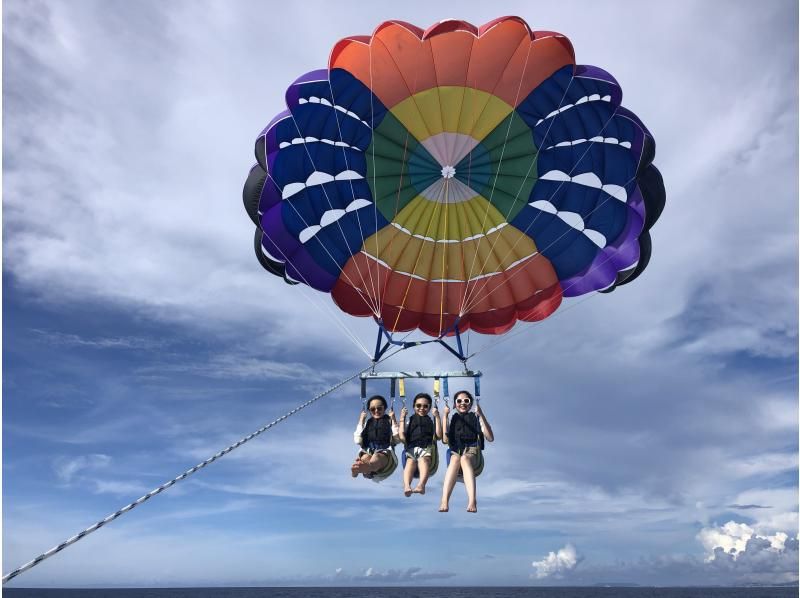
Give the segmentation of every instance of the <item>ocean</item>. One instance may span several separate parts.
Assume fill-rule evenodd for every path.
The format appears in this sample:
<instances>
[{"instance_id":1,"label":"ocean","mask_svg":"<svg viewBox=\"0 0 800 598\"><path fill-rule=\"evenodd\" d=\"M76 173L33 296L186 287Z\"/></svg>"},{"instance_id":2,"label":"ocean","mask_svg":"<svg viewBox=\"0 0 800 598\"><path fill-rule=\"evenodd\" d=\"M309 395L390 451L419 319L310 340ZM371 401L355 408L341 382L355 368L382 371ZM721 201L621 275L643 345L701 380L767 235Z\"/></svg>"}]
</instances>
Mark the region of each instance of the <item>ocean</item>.
<instances>
[{"instance_id":1,"label":"ocean","mask_svg":"<svg viewBox=\"0 0 800 598\"><path fill-rule=\"evenodd\" d=\"M382 587L362 586L358 587L313 587L211 588L91 589L5 589L3 594L11 598L277 598L493 598L713 598L797 598L798 587L741 587L733 588L711 587L664 588L642 587L423 587Z\"/></svg>"}]
</instances>

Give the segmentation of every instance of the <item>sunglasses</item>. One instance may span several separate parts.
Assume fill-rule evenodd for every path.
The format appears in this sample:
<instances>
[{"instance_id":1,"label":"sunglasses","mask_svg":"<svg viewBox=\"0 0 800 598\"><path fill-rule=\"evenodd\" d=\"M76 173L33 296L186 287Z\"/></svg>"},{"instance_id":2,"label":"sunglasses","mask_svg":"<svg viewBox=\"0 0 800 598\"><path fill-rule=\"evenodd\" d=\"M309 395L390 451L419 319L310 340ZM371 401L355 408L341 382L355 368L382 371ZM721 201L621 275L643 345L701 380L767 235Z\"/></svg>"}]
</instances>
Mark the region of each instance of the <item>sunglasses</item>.
<instances>
[{"instance_id":1,"label":"sunglasses","mask_svg":"<svg viewBox=\"0 0 800 598\"><path fill-rule=\"evenodd\" d=\"M382 406L377 406L373 407L370 407L369 410L371 412L377 412L385 410L386 409Z\"/></svg>"},{"instance_id":2,"label":"sunglasses","mask_svg":"<svg viewBox=\"0 0 800 598\"><path fill-rule=\"evenodd\" d=\"M429 409L430 407L430 405L426 404L415 404L414 407L420 409L420 408Z\"/></svg>"},{"instance_id":3,"label":"sunglasses","mask_svg":"<svg viewBox=\"0 0 800 598\"><path fill-rule=\"evenodd\" d=\"M456 399L455 403L458 405L462 405L463 404L468 405L472 402L471 401L470 399Z\"/></svg>"}]
</instances>

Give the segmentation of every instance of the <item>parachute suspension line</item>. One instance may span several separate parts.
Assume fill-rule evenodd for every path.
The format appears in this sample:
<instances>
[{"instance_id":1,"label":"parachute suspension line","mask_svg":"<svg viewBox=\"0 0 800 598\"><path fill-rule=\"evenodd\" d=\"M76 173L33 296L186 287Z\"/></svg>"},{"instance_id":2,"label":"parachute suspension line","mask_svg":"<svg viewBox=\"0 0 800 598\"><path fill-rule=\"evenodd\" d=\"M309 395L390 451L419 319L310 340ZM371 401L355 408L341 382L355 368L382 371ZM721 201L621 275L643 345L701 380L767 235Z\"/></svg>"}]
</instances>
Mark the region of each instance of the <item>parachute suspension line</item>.
<instances>
[{"instance_id":1,"label":"parachute suspension line","mask_svg":"<svg viewBox=\"0 0 800 598\"><path fill-rule=\"evenodd\" d=\"M527 68L533 43L529 43L522 72L519 78L519 83L504 139L500 157L492 186L491 192L486 204L486 208L480 230L481 231L485 230L487 218L490 210L498 179L499 179L507 142L510 134L515 114ZM465 285L465 294L460 312L465 312L463 306L467 301L469 282L472 277L474 266L485 234L478 239L469 272L466 276L467 281ZM481 267L482 270L488 261L491 254L487 254ZM503 72L507 70L508 64ZM499 82L502 77L498 77Z\"/></svg>"},{"instance_id":2,"label":"parachute suspension line","mask_svg":"<svg viewBox=\"0 0 800 598\"><path fill-rule=\"evenodd\" d=\"M537 162L540 148L536 148L525 175L516 193L511 206L505 216L507 219L513 211L524 187L531 174L533 167ZM548 137L555 121L561 113L559 112L554 118L550 120L542 140L542 146ZM493 252L499 240L499 235L492 241L486 259L482 265L481 270L485 267L488 258ZM572 78L566 87L558 104L558 109L562 108L568 92L572 84L573 79ZM503 257L498 264L502 264L516 247L521 237L518 237ZM469 310L473 306L479 302L473 300L472 296L469 301L465 301L465 305L470 304ZM508 281L507 279L496 288L504 286ZM531 226L538 216L538 213L531 222ZM538 254L542 251L537 247ZM525 232L531 227L529 226ZM486 297L480 298L485 299Z\"/></svg>"},{"instance_id":3,"label":"parachute suspension line","mask_svg":"<svg viewBox=\"0 0 800 598\"><path fill-rule=\"evenodd\" d=\"M406 131L403 153L403 157L395 200L395 206L393 220L396 218L399 211L399 207L400 197L403 185L403 170L405 166L408 149L408 144L410 133ZM379 290L379 300L381 304L391 277L391 273L387 273L386 279L383 285ZM390 250L397 236L396 234L391 237L388 244L387 251ZM378 246L376 233L376 250ZM379 256L376 252L376 259L379 260Z\"/></svg>"},{"instance_id":4,"label":"parachute suspension line","mask_svg":"<svg viewBox=\"0 0 800 598\"><path fill-rule=\"evenodd\" d=\"M356 284L354 284L352 280L342 267L338 265L338 264L328 249L324 244L320 243L320 245L325 251L328 255L332 262L339 270L341 275L345 277L354 289L355 288L360 295L364 294L358 289ZM297 216L302 222L305 227L309 227L308 223L299 211L293 204L290 200L283 203L287 203L294 211ZM272 182L277 188L277 183ZM266 236L266 232L264 232L262 227L262 231ZM273 245L277 246L273 241ZM306 153L308 150L306 147ZM308 286L308 283L304 281ZM302 133L299 134L302 135Z\"/></svg>"},{"instance_id":5,"label":"parachute suspension line","mask_svg":"<svg viewBox=\"0 0 800 598\"><path fill-rule=\"evenodd\" d=\"M377 290L371 269L367 266L367 273L369 276L372 294L375 299L376 310L379 315L380 313L379 301L377 297ZM359 210L355 210L355 214L362 242L361 244L362 248L365 240L364 228L362 226L360 219ZM338 110L333 110L339 136L339 141L344 142L341 126L341 122L338 116ZM341 148L346 169L350 171L350 167L346 149L343 145ZM334 94L333 88L329 75L328 80L332 103L337 106ZM353 180L349 179L349 185L351 189L351 194L353 201L357 200Z\"/></svg>"},{"instance_id":6,"label":"parachute suspension line","mask_svg":"<svg viewBox=\"0 0 800 598\"><path fill-rule=\"evenodd\" d=\"M596 141L589 141L586 148L580 156L576 160L568 174L571 176L575 171L578 165L591 149ZM503 287L509 283L512 278L523 270L519 270L507 277L496 287L482 297L478 297L477 300L482 300L486 298L498 289ZM531 163L521 186L516 195L515 202L518 197L531 171L540 150L538 150ZM537 253L541 254L554 245L570 231L566 231L544 248L537 248ZM617 109L615 109L605 122L604 122L595 136L603 132L608 125L617 114ZM611 195L607 195L586 215L589 216L602 207L605 203L611 199ZM512 253L522 237L518 237L503 257L503 261L509 257ZM552 200L566 182L562 180L549 196L548 201ZM538 213L525 228L522 232L526 235L535 222L539 215ZM559 112L554 118L547 130L546 135L548 134L555 120L560 114ZM636 175L634 174L622 187L626 187L630 182L634 180ZM572 81L570 83L565 90L563 100L566 96L566 94ZM478 302L474 301L471 305L475 305ZM544 146L545 136L542 143Z\"/></svg>"},{"instance_id":7,"label":"parachute suspension line","mask_svg":"<svg viewBox=\"0 0 800 598\"><path fill-rule=\"evenodd\" d=\"M413 269L411 273L409 273L409 280L406 286L402 301L400 306L392 329L396 329L401 315L404 309L412 281L417 277L416 272L418 266L423 252L421 250L416 257ZM430 231L431 227L437 218L437 212L441 209L442 203L440 200L434 207L432 216L426 227L425 237L430 239ZM422 243L433 242L435 251L435 240L431 241L424 239ZM439 190L440 196L443 192L443 187Z\"/></svg>"},{"instance_id":8,"label":"parachute suspension line","mask_svg":"<svg viewBox=\"0 0 800 598\"><path fill-rule=\"evenodd\" d=\"M599 295L599 291L594 292L586 295L577 301L571 303L566 307L559 309L546 319L530 323L532 325L521 328L517 331L509 334L506 334L491 341L471 354L467 351L467 359L468 359L494 347L499 344L530 330L536 325L540 325L545 321L549 321L567 312L588 300ZM588 268L586 272L590 272L595 269L601 267L611 259L610 255L603 261ZM577 283L577 281L564 288L564 290L568 290Z\"/></svg>"},{"instance_id":9,"label":"parachute suspension line","mask_svg":"<svg viewBox=\"0 0 800 598\"><path fill-rule=\"evenodd\" d=\"M329 305L321 301L319 303L313 298L316 293L303 275L294 265L291 260L283 251L270 237L262 228L263 235L267 237L275 248L279 251L284 261L294 267L302 282L312 290L308 294L304 289L300 294L305 298L325 316L327 311L328 318L343 331L348 338L368 357L370 356L368 350L360 341L351 330L346 327Z\"/></svg>"},{"instance_id":10,"label":"parachute suspension line","mask_svg":"<svg viewBox=\"0 0 800 598\"><path fill-rule=\"evenodd\" d=\"M346 276L351 285L356 289L356 284L352 284L352 280L346 274L341 266L340 267L333 256L324 244L320 242L320 246L323 247L333 263L335 264L342 274ZM315 172L317 172L317 168L309 149L308 150L307 144L303 143L304 150ZM334 208L324 184L320 186L330 209L334 211ZM346 247L348 246L347 239L345 235L339 219L336 219L336 224ZM365 289L367 285L363 274L358 267L358 263L354 262L358 275ZM299 125L293 114L290 112L293 121L300 137L304 139L304 135ZM377 315L378 312L374 302L374 298L370 297L369 306L372 312ZM304 221L304 225L309 226ZM293 202L289 201L290 205ZM296 208L294 208L296 213Z\"/></svg>"},{"instance_id":11,"label":"parachute suspension line","mask_svg":"<svg viewBox=\"0 0 800 598\"><path fill-rule=\"evenodd\" d=\"M331 309L329 305L322 303L324 307L325 311L323 311L323 307L311 300L310 297L315 294L314 290L304 290L300 293L311 302L323 315L327 312L332 322L337 325L358 348L368 357L370 357L368 350L353 332L345 326L339 318L335 316L335 312Z\"/></svg>"},{"instance_id":12,"label":"parachute suspension line","mask_svg":"<svg viewBox=\"0 0 800 598\"><path fill-rule=\"evenodd\" d=\"M376 194L377 184L377 170L375 158L375 134L374 101L375 96L374 89L373 64L373 52L372 39L368 45L369 51L369 71L370 83L369 87L370 95L370 126L372 133L372 140L371 144L372 154L373 184L371 188L373 193L373 205L375 232L373 236L375 243L375 255L377 260L380 261L380 252L378 240L378 198ZM378 317L380 317L382 308L381 285L380 277L381 272L380 267L376 268L377 286ZM364 245L364 250L366 254L366 239Z\"/></svg>"},{"instance_id":13,"label":"parachute suspension line","mask_svg":"<svg viewBox=\"0 0 800 598\"><path fill-rule=\"evenodd\" d=\"M444 297L446 273L445 271L446 261L446 247L442 243L442 267L440 291L440 307L439 332L440 338L443 333L444 311ZM436 238L448 239L448 232L447 221L449 209L449 188L451 179L444 178L443 193L444 206L442 209L444 213L444 228L439 238L439 230ZM432 49L432 45L428 47L431 48L431 57L436 78L436 91L438 98L440 122L445 123L445 118L441 93L441 89L436 66L436 56ZM433 264L432 262L429 274L429 284L433 286ZM431 262L435 259L437 244L434 240Z\"/></svg>"},{"instance_id":14,"label":"parachute suspension line","mask_svg":"<svg viewBox=\"0 0 800 598\"><path fill-rule=\"evenodd\" d=\"M7 582L97 530L153 497L193 474L285 420L368 371L375 364L371 364L360 371L342 380L309 400L222 450L211 457L193 467L108 516L7 574L2 577L2 585ZM380 360L385 361L405 349L399 348ZM362 382L362 394L367 386Z\"/></svg>"},{"instance_id":15,"label":"parachute suspension line","mask_svg":"<svg viewBox=\"0 0 800 598\"><path fill-rule=\"evenodd\" d=\"M446 288L445 281L447 277L446 266L446 259L447 253L446 248L443 244L442 251L442 269L441 278L440 301L440 312L439 335L443 334L444 315L445 295L445 290ZM449 201L449 183L450 179L445 179L444 187L445 191L444 224L443 238L448 239L448 223Z\"/></svg>"},{"instance_id":16,"label":"parachute suspension line","mask_svg":"<svg viewBox=\"0 0 800 598\"><path fill-rule=\"evenodd\" d=\"M558 317L594 297L598 296L600 292L594 292L583 296L579 300L572 302L567 306L559 309L545 319L529 323L529 325L522 327L511 333L507 333L497 337L472 353L467 355L467 360L492 349L498 345L511 339L512 338L530 331L537 327Z\"/></svg>"},{"instance_id":17,"label":"parachute suspension line","mask_svg":"<svg viewBox=\"0 0 800 598\"><path fill-rule=\"evenodd\" d=\"M495 288L488 292L482 297L478 297L477 299L481 300L487 297L510 282L515 276L519 274L523 270L519 270L504 279L502 283ZM598 210L609 201L618 201L610 195L608 195L603 199L591 210L587 213L587 217L591 215ZM545 251L554 245L570 231L567 230L560 235L548 245L544 248L539 250L538 253ZM636 178L636 174L635 174L621 186L626 187ZM551 200L565 182L564 180L561 183L551 195L549 199ZM535 221L535 217L531 222L522 232L526 234ZM597 265L587 269L587 273L592 270L596 269ZM600 265L607 263L610 259L610 257L599 264ZM516 245L516 241L509 250L509 254ZM574 283L567 288L567 289L573 287ZM568 174L570 174L575 170L574 169ZM577 161L579 162L583 156ZM600 131L601 133L605 126Z\"/></svg>"},{"instance_id":18,"label":"parachute suspension line","mask_svg":"<svg viewBox=\"0 0 800 598\"><path fill-rule=\"evenodd\" d=\"M459 307L458 316L460 318L464 316L463 307L468 294L469 278L467 273L464 237L465 230L463 232L459 226L459 245L461 260L461 274L464 278L464 293L461 299ZM470 132L474 132L476 122L475 109L476 102L475 98L476 92L476 83L470 86L471 99L470 104L471 119ZM467 186L471 188L472 150L468 154ZM469 222L465 207L462 204L458 204L461 208L465 222Z\"/></svg>"},{"instance_id":19,"label":"parachute suspension line","mask_svg":"<svg viewBox=\"0 0 800 598\"><path fill-rule=\"evenodd\" d=\"M411 134L407 127L404 126L405 132L405 137L397 191L395 197L395 204L392 222L397 218L399 211L399 206L404 180L404 171L410 157L408 153L408 145ZM419 62L416 66L413 83L410 88L392 54L389 54L401 79L409 92L409 96L413 99L414 104L417 109L420 119L427 130L427 125L422 117L422 113L412 90L416 90L419 72ZM386 280L383 286L379 290L380 294L379 299L381 307L392 273L387 272ZM390 250L394 242L398 235L394 234L389 241L387 251ZM374 162L374 143L373 145L373 164ZM377 235L376 237L376 249L377 247ZM381 257L376 253L377 258Z\"/></svg>"},{"instance_id":20,"label":"parachute suspension line","mask_svg":"<svg viewBox=\"0 0 800 598\"><path fill-rule=\"evenodd\" d=\"M468 137L462 137L457 146L457 151L453 150L453 155L458 156L464 155L464 150L469 147L470 141ZM470 44L469 55L466 62L467 66L467 72L470 68L471 62L477 39L477 37L473 37ZM464 107L464 99L467 94L467 89L471 87L468 84L468 72L465 74L464 86L462 92L462 97L460 106ZM471 91L473 102L471 106L471 111L474 115L474 99L475 87L473 84ZM469 187L470 179L468 175L467 182L468 180L467 186ZM474 120L470 130L474 130ZM461 120L461 114L459 111L459 123ZM471 152L465 152L470 155L471 160ZM443 118L441 122L445 122Z\"/></svg>"}]
</instances>

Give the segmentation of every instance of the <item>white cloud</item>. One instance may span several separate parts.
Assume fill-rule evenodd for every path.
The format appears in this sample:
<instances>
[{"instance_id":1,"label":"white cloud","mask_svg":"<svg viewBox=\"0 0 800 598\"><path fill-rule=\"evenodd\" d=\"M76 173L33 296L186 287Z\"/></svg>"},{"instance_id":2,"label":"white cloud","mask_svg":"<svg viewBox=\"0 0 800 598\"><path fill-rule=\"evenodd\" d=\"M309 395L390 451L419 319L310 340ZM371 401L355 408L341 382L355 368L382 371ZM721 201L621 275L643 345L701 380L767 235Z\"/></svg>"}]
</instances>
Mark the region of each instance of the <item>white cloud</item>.
<instances>
[{"instance_id":1,"label":"white cloud","mask_svg":"<svg viewBox=\"0 0 800 598\"><path fill-rule=\"evenodd\" d=\"M732 460L729 465L730 468L735 475L742 476L748 476L768 474L774 474L796 470L798 465L798 454L795 452L788 453L784 452L771 452L740 459Z\"/></svg>"},{"instance_id":2,"label":"white cloud","mask_svg":"<svg viewBox=\"0 0 800 598\"><path fill-rule=\"evenodd\" d=\"M715 549L720 548L727 553L735 554L744 551L748 540L753 536L754 530L747 524L730 521L722 526L711 528L703 528L698 534L698 538L708 552L706 559L710 561L715 558Z\"/></svg>"},{"instance_id":3,"label":"white cloud","mask_svg":"<svg viewBox=\"0 0 800 598\"><path fill-rule=\"evenodd\" d=\"M723 573L730 579L740 582L775 583L797 582L798 556L798 538L791 536L785 532L779 532L769 535L759 535L753 527L743 523L730 521L723 525L702 530L697 536L708 552L705 561L710 571L716 574Z\"/></svg>"},{"instance_id":4,"label":"white cloud","mask_svg":"<svg viewBox=\"0 0 800 598\"><path fill-rule=\"evenodd\" d=\"M128 497L131 499L137 498L148 490L142 484L135 482L123 480L95 480L93 483L95 492L99 494L110 494Z\"/></svg>"},{"instance_id":5,"label":"white cloud","mask_svg":"<svg viewBox=\"0 0 800 598\"><path fill-rule=\"evenodd\" d=\"M538 579L542 579L550 577L561 578L573 571L581 561L582 557L578 555L575 547L571 544L568 544L556 552L551 552L542 560L532 562L532 566L536 571L534 576Z\"/></svg>"},{"instance_id":6,"label":"white cloud","mask_svg":"<svg viewBox=\"0 0 800 598\"><path fill-rule=\"evenodd\" d=\"M727 555L735 561L742 557L749 549L761 551L769 550L777 554L783 552L786 548L786 541L791 537L787 533L780 531L770 535L759 535L754 528L745 523L738 523L734 521L729 521L721 526L704 528L698 533L697 537L703 545L707 552L706 557L707 562L714 561L722 554ZM751 540L758 541L751 544Z\"/></svg>"},{"instance_id":7,"label":"white cloud","mask_svg":"<svg viewBox=\"0 0 800 598\"><path fill-rule=\"evenodd\" d=\"M385 582L392 583L416 583L435 580L440 580L455 577L456 573L439 571L426 571L420 567L410 567L402 569L389 569L385 571L380 571L370 566L360 579L356 576L349 579L353 581ZM337 569L337 579L342 579Z\"/></svg>"},{"instance_id":8,"label":"white cloud","mask_svg":"<svg viewBox=\"0 0 800 598\"><path fill-rule=\"evenodd\" d=\"M57 345L103 349L128 349L151 350L162 348L168 344L168 340L162 339L135 337L103 337L87 338L74 334L67 334L56 331L34 329L33 331L41 340L50 344Z\"/></svg>"},{"instance_id":9,"label":"white cloud","mask_svg":"<svg viewBox=\"0 0 800 598\"><path fill-rule=\"evenodd\" d=\"M70 483L76 479L76 477L85 472L101 470L106 468L110 465L112 460L110 456L102 454L90 454L72 458L61 457L56 459L53 466L57 477L63 482Z\"/></svg>"}]
</instances>

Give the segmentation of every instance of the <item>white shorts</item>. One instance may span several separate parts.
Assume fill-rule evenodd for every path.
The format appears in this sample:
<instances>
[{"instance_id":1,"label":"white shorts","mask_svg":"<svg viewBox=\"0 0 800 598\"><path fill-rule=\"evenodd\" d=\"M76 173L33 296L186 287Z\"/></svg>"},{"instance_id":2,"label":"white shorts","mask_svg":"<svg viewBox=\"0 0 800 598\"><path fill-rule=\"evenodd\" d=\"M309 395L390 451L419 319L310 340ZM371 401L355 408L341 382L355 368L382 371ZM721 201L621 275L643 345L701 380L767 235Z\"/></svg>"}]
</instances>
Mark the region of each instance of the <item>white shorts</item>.
<instances>
[{"instance_id":1,"label":"white shorts","mask_svg":"<svg viewBox=\"0 0 800 598\"><path fill-rule=\"evenodd\" d=\"M432 446L426 447L415 447L409 450L405 450L407 458L412 460L417 461L421 458L425 457L432 458Z\"/></svg>"}]
</instances>

